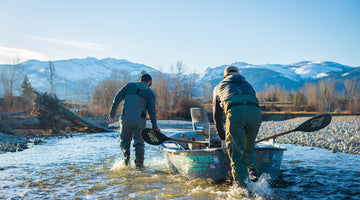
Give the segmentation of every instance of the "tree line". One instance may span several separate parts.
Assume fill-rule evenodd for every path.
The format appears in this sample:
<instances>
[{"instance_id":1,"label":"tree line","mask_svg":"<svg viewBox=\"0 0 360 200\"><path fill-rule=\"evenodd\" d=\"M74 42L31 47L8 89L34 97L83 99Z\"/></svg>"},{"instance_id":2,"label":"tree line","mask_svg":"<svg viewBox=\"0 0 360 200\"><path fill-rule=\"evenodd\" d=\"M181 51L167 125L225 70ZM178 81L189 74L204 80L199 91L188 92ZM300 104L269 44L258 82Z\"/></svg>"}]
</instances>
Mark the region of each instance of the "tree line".
<instances>
[{"instance_id":1,"label":"tree line","mask_svg":"<svg viewBox=\"0 0 360 200\"><path fill-rule=\"evenodd\" d=\"M12 61L14 63L10 66L2 66L0 69L0 85L3 90L4 97L0 99L0 112L3 113L24 111L29 111L31 108L33 100L35 96L34 92L35 90L31 85L27 76L25 70L21 64L20 59L21 58L17 58ZM55 67L53 63L49 60L49 65L45 72L45 75L49 83L50 94L56 96L55 91ZM14 95L20 90L20 96ZM22 78L23 80L19 86L18 84Z\"/></svg>"},{"instance_id":2,"label":"tree line","mask_svg":"<svg viewBox=\"0 0 360 200\"><path fill-rule=\"evenodd\" d=\"M335 82L325 81L320 81L317 83L306 82L303 87L297 90L288 91L277 84L273 85L265 85L265 89L257 93L262 111L303 112L346 112L352 114L360 114L360 81L355 79L346 79L343 83L343 89L339 90ZM153 84L151 87L156 96L158 119L190 119L190 107L204 107L211 113L212 89L210 82L202 83L201 94L195 94L195 77L186 73L186 66L180 61L170 66L171 73L162 73L160 72L151 74L153 78ZM111 107L113 98L119 89L132 80L129 72L125 70L113 69L109 77L92 87L89 81L84 80L79 83L79 88L81 88L77 93L86 96L85 103L79 105L79 102L70 102L70 105L74 105L82 106L79 114L86 116L102 116L107 115ZM20 65L13 65L12 69L6 68L2 69L0 79L5 97L0 99L0 112L16 112L30 109L34 95L32 86ZM48 68L45 74L49 83L49 91L41 91L56 95L54 84L56 80L56 71L53 63L49 62ZM21 96L14 96L14 90L18 88L21 92ZM23 81L19 88L16 84L21 77ZM139 73L139 79L142 73L146 73L146 70ZM65 91L65 102L67 100ZM65 89L66 91L66 80L65 82Z\"/></svg>"},{"instance_id":3,"label":"tree line","mask_svg":"<svg viewBox=\"0 0 360 200\"><path fill-rule=\"evenodd\" d=\"M326 81L322 80L316 83L309 82L304 84L302 88L297 91L294 90L288 91L278 85L265 85L265 89L257 94L258 98L268 103L268 107L263 109L270 111L273 110L278 110L281 108L276 108L275 102L279 103L279 105L290 105L288 106L283 106L282 111L294 112L294 111L317 112L345 112L351 114L359 114L360 112L360 92L360 80L352 79L345 79L342 84L344 89L337 89L338 86L335 81Z\"/></svg>"},{"instance_id":4,"label":"tree line","mask_svg":"<svg viewBox=\"0 0 360 200\"><path fill-rule=\"evenodd\" d=\"M176 118L183 119L190 119L190 108L201 106L201 101L197 98L195 98L194 91L194 77L185 75L185 67L181 61L171 66L172 73L167 74L163 73L157 73L151 74L153 80L151 88L154 92L156 97L156 105L158 119L172 119ZM97 115L106 115L108 114L112 104L113 98L121 87L131 81L127 71L122 71L115 69L111 73L109 79L101 81L94 89L92 96L93 112ZM139 75L139 79L142 74L146 73L146 71L142 71ZM122 110L122 105L120 105L118 110Z\"/></svg>"}]
</instances>

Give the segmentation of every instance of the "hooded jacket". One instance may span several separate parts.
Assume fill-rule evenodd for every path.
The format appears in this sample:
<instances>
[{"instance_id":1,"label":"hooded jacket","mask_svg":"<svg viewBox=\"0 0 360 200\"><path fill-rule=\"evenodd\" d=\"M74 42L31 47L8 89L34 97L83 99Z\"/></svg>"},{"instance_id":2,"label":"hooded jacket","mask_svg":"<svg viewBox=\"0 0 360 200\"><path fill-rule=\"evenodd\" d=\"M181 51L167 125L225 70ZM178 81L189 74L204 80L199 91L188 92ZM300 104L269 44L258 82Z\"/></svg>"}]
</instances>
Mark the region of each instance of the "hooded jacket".
<instances>
[{"instance_id":1,"label":"hooded jacket","mask_svg":"<svg viewBox=\"0 0 360 200\"><path fill-rule=\"evenodd\" d=\"M218 135L221 139L225 139L225 134L222 120L224 111L226 113L230 109L230 105L236 103L250 103L257 104L258 102L255 91L251 84L247 82L243 76L239 74L234 74L226 77L214 88L213 95L213 116L214 122Z\"/></svg>"},{"instance_id":2,"label":"hooded jacket","mask_svg":"<svg viewBox=\"0 0 360 200\"><path fill-rule=\"evenodd\" d=\"M155 95L145 82L137 82L133 83L129 83L127 84L119 90L113 101L112 107L110 112L110 116L115 116L119 103L124 100L122 115L122 119L125 123L127 122L140 124L139 125L140 128L144 127L146 122L146 111L148 111L152 125L152 128L156 129L157 127L156 115L155 102Z\"/></svg>"}]
</instances>

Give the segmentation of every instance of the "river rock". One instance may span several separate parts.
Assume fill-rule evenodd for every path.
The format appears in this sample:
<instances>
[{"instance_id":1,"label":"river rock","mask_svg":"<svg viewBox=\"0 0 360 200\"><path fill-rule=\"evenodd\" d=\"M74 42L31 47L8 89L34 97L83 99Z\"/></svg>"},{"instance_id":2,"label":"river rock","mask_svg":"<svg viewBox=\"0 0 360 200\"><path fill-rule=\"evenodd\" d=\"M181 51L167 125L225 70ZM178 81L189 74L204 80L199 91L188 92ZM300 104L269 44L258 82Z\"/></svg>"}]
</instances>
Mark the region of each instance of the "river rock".
<instances>
[{"instance_id":1,"label":"river rock","mask_svg":"<svg viewBox=\"0 0 360 200\"><path fill-rule=\"evenodd\" d=\"M323 148L331 150L334 152L339 152L355 154L360 154L360 122L359 117L355 117L356 120L339 120L335 118L328 126L320 130L313 132L299 132L299 131L280 136L276 138L276 142L284 144L296 144L306 146L310 146ZM272 136L286 131L292 130L306 120L305 118L302 122L293 120L283 121L266 121L262 123L259 131L258 138L259 139Z\"/></svg>"}]
</instances>

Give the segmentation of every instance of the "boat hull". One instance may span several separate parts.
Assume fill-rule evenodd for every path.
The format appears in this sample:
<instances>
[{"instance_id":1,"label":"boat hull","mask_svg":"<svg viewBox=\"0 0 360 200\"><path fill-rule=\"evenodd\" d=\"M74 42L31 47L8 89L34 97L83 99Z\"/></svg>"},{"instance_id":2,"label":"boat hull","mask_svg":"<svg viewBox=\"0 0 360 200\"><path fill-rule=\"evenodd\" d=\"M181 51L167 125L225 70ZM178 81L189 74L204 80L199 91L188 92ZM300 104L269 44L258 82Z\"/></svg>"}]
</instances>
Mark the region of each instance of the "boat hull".
<instances>
[{"instance_id":1,"label":"boat hull","mask_svg":"<svg viewBox=\"0 0 360 200\"><path fill-rule=\"evenodd\" d=\"M165 156L171 168L176 172L188 177L193 178L211 179L215 181L224 180L231 178L231 172L230 161L226 152L223 151L223 148L211 148L190 150L181 148L180 144L174 143L165 143L162 147ZM272 179L276 179L279 177L281 164L283 156L283 152L287 149L283 148L260 144L255 148L257 163L257 167L259 174L265 173L270 175Z\"/></svg>"}]
</instances>

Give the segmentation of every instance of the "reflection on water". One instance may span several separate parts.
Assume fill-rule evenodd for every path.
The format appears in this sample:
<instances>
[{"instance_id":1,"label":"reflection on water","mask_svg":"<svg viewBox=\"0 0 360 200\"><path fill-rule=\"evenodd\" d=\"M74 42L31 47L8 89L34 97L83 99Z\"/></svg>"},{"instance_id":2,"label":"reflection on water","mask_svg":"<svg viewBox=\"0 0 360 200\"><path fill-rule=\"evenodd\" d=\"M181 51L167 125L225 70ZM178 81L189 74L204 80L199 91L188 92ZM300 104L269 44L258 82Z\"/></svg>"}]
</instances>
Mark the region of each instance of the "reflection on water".
<instances>
[{"instance_id":1,"label":"reflection on water","mask_svg":"<svg viewBox=\"0 0 360 200\"><path fill-rule=\"evenodd\" d=\"M280 180L272 181L265 174L257 184L249 183L248 189L243 189L231 186L228 182L220 183L214 183L210 181L198 179L188 179L171 171L160 149L156 146L146 145L146 153L145 168L141 170L135 169L133 159L131 168L124 166L118 143L118 132L86 135L76 135L72 138L51 139L42 144L21 152L0 154L0 199L14 198L23 199L271 199L345 199L360 199L360 192L360 159L358 155L349 155L338 153L334 154L327 150L306 148L292 145L284 145L289 150L285 152ZM164 133L171 135L179 130L173 129L163 129Z\"/></svg>"}]
</instances>

